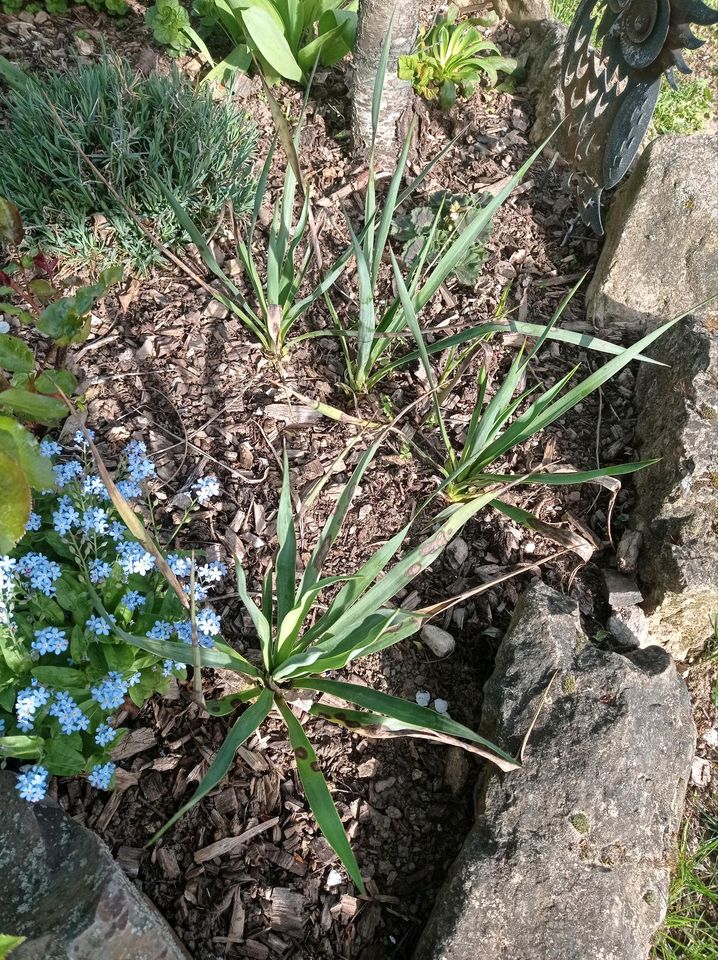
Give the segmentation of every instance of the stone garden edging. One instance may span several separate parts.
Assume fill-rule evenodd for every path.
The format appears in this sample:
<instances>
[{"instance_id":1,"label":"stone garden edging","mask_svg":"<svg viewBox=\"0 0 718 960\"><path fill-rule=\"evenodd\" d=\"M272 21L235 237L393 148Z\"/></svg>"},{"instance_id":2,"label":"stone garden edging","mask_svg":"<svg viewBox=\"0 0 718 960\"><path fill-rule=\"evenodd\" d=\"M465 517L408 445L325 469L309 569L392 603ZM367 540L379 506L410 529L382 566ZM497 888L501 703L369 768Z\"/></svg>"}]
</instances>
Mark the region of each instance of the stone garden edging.
<instances>
[{"instance_id":1,"label":"stone garden edging","mask_svg":"<svg viewBox=\"0 0 718 960\"><path fill-rule=\"evenodd\" d=\"M495 670L485 687L482 733L515 753L549 688L526 748L523 769L505 776L489 775L479 788L477 821L448 876L414 957L420 960L644 960L666 910L671 856L695 748L695 735L688 692L668 653L657 645L623 654L598 648L581 630L578 603L537 582L523 594L497 657Z\"/></svg>"}]
</instances>

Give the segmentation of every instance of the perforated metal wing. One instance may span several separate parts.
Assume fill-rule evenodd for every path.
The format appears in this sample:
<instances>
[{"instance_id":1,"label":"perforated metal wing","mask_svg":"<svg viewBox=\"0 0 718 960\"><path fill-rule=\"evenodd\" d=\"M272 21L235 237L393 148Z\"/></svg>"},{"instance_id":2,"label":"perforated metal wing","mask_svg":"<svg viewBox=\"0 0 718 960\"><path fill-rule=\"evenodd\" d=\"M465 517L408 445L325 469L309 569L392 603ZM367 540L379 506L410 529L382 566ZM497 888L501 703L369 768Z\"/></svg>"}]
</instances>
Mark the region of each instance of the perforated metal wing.
<instances>
[{"instance_id":1,"label":"perforated metal wing","mask_svg":"<svg viewBox=\"0 0 718 960\"><path fill-rule=\"evenodd\" d=\"M649 126L658 97L663 72L674 87L673 69L689 73L682 51L699 47L703 42L692 33L691 24L708 25L718 23L718 11L697 0L582 0L569 29L562 64L562 81L567 115L566 141L582 218L598 235L602 234L601 197L603 190L615 186L628 171Z\"/></svg>"}]
</instances>

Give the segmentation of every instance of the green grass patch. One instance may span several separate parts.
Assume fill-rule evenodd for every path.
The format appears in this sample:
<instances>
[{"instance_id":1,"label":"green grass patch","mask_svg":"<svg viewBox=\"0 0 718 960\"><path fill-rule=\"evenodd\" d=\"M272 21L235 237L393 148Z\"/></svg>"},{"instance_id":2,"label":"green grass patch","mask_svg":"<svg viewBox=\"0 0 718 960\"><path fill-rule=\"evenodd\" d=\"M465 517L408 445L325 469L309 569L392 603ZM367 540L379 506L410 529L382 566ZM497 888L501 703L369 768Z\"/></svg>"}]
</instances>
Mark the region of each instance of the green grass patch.
<instances>
[{"instance_id":1,"label":"green grass patch","mask_svg":"<svg viewBox=\"0 0 718 960\"><path fill-rule=\"evenodd\" d=\"M21 76L5 71L12 88L0 96L0 103L9 123L0 133L0 194L15 202L25 221L29 242L73 265L88 265L92 270L114 262L142 269L161 260L151 243L78 152L78 145L131 209L165 245L174 246L186 237L157 181L162 181L204 231L213 229L224 205L231 201L239 214L247 210L254 191L250 164L256 141L256 129L247 116L228 101L214 102L209 91L196 91L175 70L168 76L138 76L127 63L107 57L97 63L81 66L64 73Z\"/></svg>"},{"instance_id":2,"label":"green grass patch","mask_svg":"<svg viewBox=\"0 0 718 960\"><path fill-rule=\"evenodd\" d=\"M24 942L26 938L24 937L13 936L0 934L0 960L7 960L13 950Z\"/></svg>"},{"instance_id":3,"label":"green grass patch","mask_svg":"<svg viewBox=\"0 0 718 960\"><path fill-rule=\"evenodd\" d=\"M653 952L653 960L718 960L718 816L710 813L699 814L701 834L700 840L690 842L688 823L684 829L676 868L670 886L668 912Z\"/></svg>"},{"instance_id":4,"label":"green grass patch","mask_svg":"<svg viewBox=\"0 0 718 960\"><path fill-rule=\"evenodd\" d=\"M714 107L712 92L708 81L703 78L679 79L677 89L673 90L664 79L653 117L651 132L653 136L664 134L690 134L702 130L713 115Z\"/></svg>"},{"instance_id":5,"label":"green grass patch","mask_svg":"<svg viewBox=\"0 0 718 960\"><path fill-rule=\"evenodd\" d=\"M580 0L552 0L552 9L553 17L566 25L570 24L579 5Z\"/></svg>"}]
</instances>

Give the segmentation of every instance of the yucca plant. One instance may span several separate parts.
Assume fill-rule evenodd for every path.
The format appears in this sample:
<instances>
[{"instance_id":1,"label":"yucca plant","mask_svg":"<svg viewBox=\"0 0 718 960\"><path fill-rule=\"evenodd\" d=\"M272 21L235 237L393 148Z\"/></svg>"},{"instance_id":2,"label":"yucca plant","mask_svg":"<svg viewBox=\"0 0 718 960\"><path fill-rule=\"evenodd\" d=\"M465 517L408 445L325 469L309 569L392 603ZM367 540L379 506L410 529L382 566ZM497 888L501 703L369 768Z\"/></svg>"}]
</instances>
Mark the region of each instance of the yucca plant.
<instances>
[{"instance_id":1,"label":"yucca plant","mask_svg":"<svg viewBox=\"0 0 718 960\"><path fill-rule=\"evenodd\" d=\"M357 267L359 309L348 324L326 296L335 325L340 334L346 362L348 386L355 392L370 392L392 371L422 358L419 349L397 353L397 345L419 338L423 350L430 354L437 354L493 336L522 334L528 337L554 340L609 354L622 354L620 346L593 336L556 328L552 321L548 326L504 319L477 324L425 346L419 323L420 314L442 285L472 255L477 243L490 229L494 214L520 182L544 148L545 143L526 161L506 185L459 230L448 234L444 243L436 251L435 236L443 213L440 205L432 225L406 276L400 270L389 241L392 222L396 211L417 188L448 147L438 156L400 193L400 185L408 155L409 135L388 188L381 213L377 208L373 171L371 167L364 212L364 222L358 234L349 226ZM393 264L395 292L386 303L377 297L377 285L382 262L388 259Z\"/></svg>"},{"instance_id":2,"label":"yucca plant","mask_svg":"<svg viewBox=\"0 0 718 960\"><path fill-rule=\"evenodd\" d=\"M379 303L376 291L382 262L392 254L389 239L397 212L409 197L416 192L434 167L453 146L453 141L437 154L402 191L401 187L413 134L413 127L408 133L380 210L377 203L375 149L384 80L387 68L391 39L391 28L382 48L372 103L372 141L368 163L369 174L365 197L363 225L356 232L347 218L353 252L356 259L359 294L359 313L349 324L343 320L329 298L325 298L343 346L349 387L356 392L371 391L398 363L390 363L397 340L403 333L410 334L402 302L397 294L386 303ZM411 263L405 285L408 289L413 311L418 314L444 283L472 254L477 243L490 229L493 215L523 177L541 151L540 148L521 168L506 186L461 229L450 233L437 250L436 235L444 211L441 205L436 211L433 223Z\"/></svg>"},{"instance_id":3,"label":"yucca plant","mask_svg":"<svg viewBox=\"0 0 718 960\"><path fill-rule=\"evenodd\" d=\"M546 485L573 485L629 474L651 465L656 460L650 460L580 471L543 469L522 476L500 473L501 459L558 420L635 359L646 360L642 352L683 317L685 313L667 322L627 348L618 347L615 355L587 377L572 386L579 368L575 367L550 387L543 389L540 384L527 388L523 386L530 363L548 337L577 289L578 284L563 300L532 346L519 351L492 397L487 398L488 376L485 366L481 366L478 375L478 398L461 447L457 450L450 437L435 389L433 409L446 455L444 463L433 462L443 479L439 488L452 503L468 502L499 482ZM402 282L398 268L394 262L396 280L404 307L419 344L418 351L431 385L436 386L436 378L413 311L408 292ZM492 497L489 503L512 519L534 529L547 530L530 513L506 502L499 497ZM450 509L440 516L452 514Z\"/></svg>"},{"instance_id":4,"label":"yucca plant","mask_svg":"<svg viewBox=\"0 0 718 960\"><path fill-rule=\"evenodd\" d=\"M320 828L359 889L364 890L359 868L305 729L292 708L292 702L329 694L349 704L345 709L316 702L308 713L366 736L385 737L407 736L458 746L487 759L506 772L520 766L515 759L467 727L429 709L364 686L326 677L357 659L383 650L416 633L422 624L468 596L489 588L487 584L458 597L411 612L388 604L397 592L432 564L463 525L497 494L493 489L463 505L437 527L419 546L407 549L398 560L412 524L397 532L352 575L326 577L321 573L328 554L337 537L358 486L382 440L382 436L361 457L323 529L301 577L297 577L297 545L286 455L277 522L278 547L274 561L264 576L259 604L250 596L243 567L236 561L237 592L255 627L261 649L262 665L256 666L223 643L209 650L133 636L113 627L125 639L152 653L193 665L221 667L237 673L249 684L244 691L205 704L212 716L240 713L195 794L155 835L155 840L214 788L229 771L236 751L274 710L285 721L308 802ZM321 592L336 585L341 587L327 607L319 602Z\"/></svg>"},{"instance_id":5,"label":"yucca plant","mask_svg":"<svg viewBox=\"0 0 718 960\"><path fill-rule=\"evenodd\" d=\"M224 291L212 291L215 298L225 305L257 338L265 350L276 356L282 356L291 326L323 295L345 268L346 260L340 261L310 295L299 301L298 293L312 258L312 246L306 242L309 216L309 193L305 195L300 214L296 221L294 211L298 182L291 164L287 164L281 196L275 201L273 221L269 230L265 265L258 259L254 247L256 226L267 189L267 181L275 149L276 141L270 148L257 184L252 215L247 226L235 224L236 252L252 295L251 304L234 281L220 266L202 232L192 221L181 204L170 192L165 192L179 222L197 247L206 265L221 282Z\"/></svg>"}]
</instances>

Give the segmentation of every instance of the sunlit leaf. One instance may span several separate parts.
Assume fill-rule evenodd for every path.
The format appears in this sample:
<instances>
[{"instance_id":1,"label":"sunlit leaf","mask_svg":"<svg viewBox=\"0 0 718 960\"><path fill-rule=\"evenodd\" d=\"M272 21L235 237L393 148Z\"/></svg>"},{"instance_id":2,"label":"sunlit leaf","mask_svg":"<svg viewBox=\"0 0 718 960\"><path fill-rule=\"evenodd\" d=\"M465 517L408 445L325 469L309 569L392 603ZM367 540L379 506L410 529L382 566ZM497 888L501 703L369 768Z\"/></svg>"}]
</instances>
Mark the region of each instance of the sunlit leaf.
<instances>
[{"instance_id":1,"label":"sunlit leaf","mask_svg":"<svg viewBox=\"0 0 718 960\"><path fill-rule=\"evenodd\" d=\"M11 417L0 416L0 450L19 464L22 468L31 487L38 490L50 490L55 488L55 477L50 459L41 454L39 444L32 433Z\"/></svg>"},{"instance_id":2,"label":"sunlit leaf","mask_svg":"<svg viewBox=\"0 0 718 960\"><path fill-rule=\"evenodd\" d=\"M4 453L0 451L0 553L8 554L24 534L31 509L31 496L29 484L22 468L19 464Z\"/></svg>"},{"instance_id":3,"label":"sunlit leaf","mask_svg":"<svg viewBox=\"0 0 718 960\"><path fill-rule=\"evenodd\" d=\"M31 373L34 368L35 359L32 350L18 338L8 334L0 333L0 370L21 373Z\"/></svg>"},{"instance_id":4,"label":"sunlit leaf","mask_svg":"<svg viewBox=\"0 0 718 960\"><path fill-rule=\"evenodd\" d=\"M6 242L16 246L24 239L24 231L21 217L17 208L14 204L0 196L0 238Z\"/></svg>"},{"instance_id":5,"label":"sunlit leaf","mask_svg":"<svg viewBox=\"0 0 718 960\"><path fill-rule=\"evenodd\" d=\"M289 707L282 699L278 698L277 705L288 728L291 744L307 800L318 825L327 841L338 856L362 895L365 890L359 867L341 821L325 779L320 769L316 754L301 725Z\"/></svg>"},{"instance_id":6,"label":"sunlit leaf","mask_svg":"<svg viewBox=\"0 0 718 960\"><path fill-rule=\"evenodd\" d=\"M271 690L264 689L258 699L241 714L225 738L206 774L191 799L180 808L170 819L152 838L150 843L154 843L186 813L222 781L228 772L238 749L254 732L266 718L273 706L274 696Z\"/></svg>"}]
</instances>

